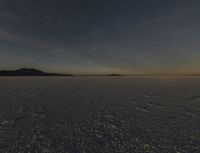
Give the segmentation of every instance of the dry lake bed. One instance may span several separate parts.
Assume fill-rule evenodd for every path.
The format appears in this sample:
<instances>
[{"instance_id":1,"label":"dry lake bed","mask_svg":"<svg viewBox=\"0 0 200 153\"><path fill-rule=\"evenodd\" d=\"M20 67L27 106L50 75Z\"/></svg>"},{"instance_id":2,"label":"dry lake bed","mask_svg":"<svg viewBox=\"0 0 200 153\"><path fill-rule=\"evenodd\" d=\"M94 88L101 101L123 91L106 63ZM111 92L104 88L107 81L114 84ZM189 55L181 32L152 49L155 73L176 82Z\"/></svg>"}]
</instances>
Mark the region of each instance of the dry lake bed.
<instances>
[{"instance_id":1,"label":"dry lake bed","mask_svg":"<svg viewBox=\"0 0 200 153\"><path fill-rule=\"evenodd\" d=\"M200 77L6 77L0 77L0 153L200 153Z\"/></svg>"}]
</instances>

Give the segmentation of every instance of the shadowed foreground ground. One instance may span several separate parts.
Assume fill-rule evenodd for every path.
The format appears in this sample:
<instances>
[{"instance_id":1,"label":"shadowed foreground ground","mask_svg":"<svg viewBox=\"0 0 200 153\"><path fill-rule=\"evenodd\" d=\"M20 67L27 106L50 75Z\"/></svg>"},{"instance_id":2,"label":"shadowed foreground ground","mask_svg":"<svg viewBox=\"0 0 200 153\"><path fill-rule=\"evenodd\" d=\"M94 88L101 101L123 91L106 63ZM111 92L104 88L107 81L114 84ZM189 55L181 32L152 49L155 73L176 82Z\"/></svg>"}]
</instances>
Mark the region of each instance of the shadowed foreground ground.
<instances>
[{"instance_id":1,"label":"shadowed foreground ground","mask_svg":"<svg viewBox=\"0 0 200 153\"><path fill-rule=\"evenodd\" d=\"M18 78L0 78L0 153L41 153L121 153L143 153L147 152L158 153L200 153L200 78L177 78L167 78L163 77L159 78L147 77L86 77L24 77Z\"/></svg>"}]
</instances>

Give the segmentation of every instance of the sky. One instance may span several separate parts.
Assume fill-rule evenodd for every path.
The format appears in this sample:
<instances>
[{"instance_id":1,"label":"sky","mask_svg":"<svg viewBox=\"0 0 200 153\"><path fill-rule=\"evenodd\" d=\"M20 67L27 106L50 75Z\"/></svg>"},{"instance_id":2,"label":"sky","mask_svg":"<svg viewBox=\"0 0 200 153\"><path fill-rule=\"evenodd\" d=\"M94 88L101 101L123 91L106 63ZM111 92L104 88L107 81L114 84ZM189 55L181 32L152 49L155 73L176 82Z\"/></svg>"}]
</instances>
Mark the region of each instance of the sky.
<instances>
[{"instance_id":1,"label":"sky","mask_svg":"<svg viewBox=\"0 0 200 153\"><path fill-rule=\"evenodd\" d=\"M200 74L200 0L0 0L0 69L15 69L23 67L31 68L35 68L50 72L84 74L107 74L111 73L130 74Z\"/></svg>"}]
</instances>

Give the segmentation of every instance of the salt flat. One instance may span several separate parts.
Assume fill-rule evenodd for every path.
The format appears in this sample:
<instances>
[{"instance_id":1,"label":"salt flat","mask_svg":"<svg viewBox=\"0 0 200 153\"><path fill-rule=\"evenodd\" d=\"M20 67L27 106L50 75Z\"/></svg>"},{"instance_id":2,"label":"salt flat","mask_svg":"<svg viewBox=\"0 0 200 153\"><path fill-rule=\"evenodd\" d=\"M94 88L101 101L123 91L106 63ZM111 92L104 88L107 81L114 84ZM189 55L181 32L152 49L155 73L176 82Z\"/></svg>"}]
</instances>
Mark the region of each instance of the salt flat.
<instances>
[{"instance_id":1,"label":"salt flat","mask_svg":"<svg viewBox=\"0 0 200 153\"><path fill-rule=\"evenodd\" d=\"M7 153L28 152L35 153L39 152L48 153L112 153L116 152L121 153L143 153L147 152L158 153L196 153L200 151L200 77L6 77L0 78L0 153Z\"/></svg>"}]
</instances>

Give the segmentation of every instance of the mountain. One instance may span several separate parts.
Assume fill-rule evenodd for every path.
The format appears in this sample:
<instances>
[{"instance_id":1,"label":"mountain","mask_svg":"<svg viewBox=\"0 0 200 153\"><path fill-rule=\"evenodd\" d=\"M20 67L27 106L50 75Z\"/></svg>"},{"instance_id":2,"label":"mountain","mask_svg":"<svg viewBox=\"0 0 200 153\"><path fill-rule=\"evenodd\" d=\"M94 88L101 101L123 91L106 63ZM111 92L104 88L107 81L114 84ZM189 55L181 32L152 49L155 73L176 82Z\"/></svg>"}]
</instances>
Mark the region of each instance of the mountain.
<instances>
[{"instance_id":1,"label":"mountain","mask_svg":"<svg viewBox=\"0 0 200 153\"><path fill-rule=\"evenodd\" d=\"M17 70L11 71L0 71L0 76L73 76L70 74L65 74L51 73L47 73L36 69L30 68L22 68Z\"/></svg>"}]
</instances>

